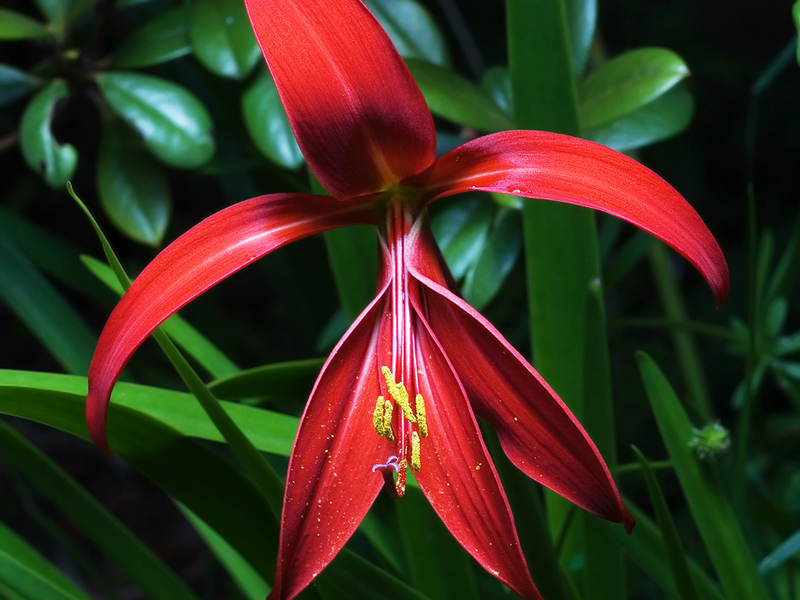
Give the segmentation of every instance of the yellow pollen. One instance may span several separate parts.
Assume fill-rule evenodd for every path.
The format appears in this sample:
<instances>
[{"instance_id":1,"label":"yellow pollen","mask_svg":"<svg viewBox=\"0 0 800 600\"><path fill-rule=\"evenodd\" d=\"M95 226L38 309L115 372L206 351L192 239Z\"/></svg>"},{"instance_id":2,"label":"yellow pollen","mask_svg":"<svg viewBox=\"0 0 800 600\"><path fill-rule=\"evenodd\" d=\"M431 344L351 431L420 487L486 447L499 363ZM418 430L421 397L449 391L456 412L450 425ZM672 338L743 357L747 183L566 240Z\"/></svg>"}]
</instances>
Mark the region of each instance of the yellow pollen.
<instances>
[{"instance_id":1,"label":"yellow pollen","mask_svg":"<svg viewBox=\"0 0 800 600\"><path fill-rule=\"evenodd\" d=\"M391 396L400 407L406 419L415 424L416 419L411 409L409 401L409 396L404 384L395 382L393 375L388 367L384 366L380 368L384 376L387 388Z\"/></svg>"},{"instance_id":2,"label":"yellow pollen","mask_svg":"<svg viewBox=\"0 0 800 600\"><path fill-rule=\"evenodd\" d=\"M393 411L393 407L390 401L386 400L384 406L384 410L382 427L383 431L382 435L384 435L388 441L392 442L395 438L394 437L392 428L391 423ZM383 396L379 398L383 401Z\"/></svg>"},{"instance_id":3,"label":"yellow pollen","mask_svg":"<svg viewBox=\"0 0 800 600\"><path fill-rule=\"evenodd\" d=\"M384 434L384 396L378 396L374 412L373 419L373 423L376 431L378 435L383 436Z\"/></svg>"},{"instance_id":4,"label":"yellow pollen","mask_svg":"<svg viewBox=\"0 0 800 600\"><path fill-rule=\"evenodd\" d=\"M415 402L416 410L416 416L421 437L427 437L428 433L424 400L421 394L417 394Z\"/></svg>"},{"instance_id":5,"label":"yellow pollen","mask_svg":"<svg viewBox=\"0 0 800 600\"><path fill-rule=\"evenodd\" d=\"M411 463L412 467L415 471L419 471L421 467L420 456L420 441L418 433L415 431L412 432L411 447Z\"/></svg>"},{"instance_id":6,"label":"yellow pollen","mask_svg":"<svg viewBox=\"0 0 800 600\"><path fill-rule=\"evenodd\" d=\"M406 487L407 463L406 459L399 460L399 465L397 477L395 484L395 487L398 497L403 497Z\"/></svg>"}]
</instances>

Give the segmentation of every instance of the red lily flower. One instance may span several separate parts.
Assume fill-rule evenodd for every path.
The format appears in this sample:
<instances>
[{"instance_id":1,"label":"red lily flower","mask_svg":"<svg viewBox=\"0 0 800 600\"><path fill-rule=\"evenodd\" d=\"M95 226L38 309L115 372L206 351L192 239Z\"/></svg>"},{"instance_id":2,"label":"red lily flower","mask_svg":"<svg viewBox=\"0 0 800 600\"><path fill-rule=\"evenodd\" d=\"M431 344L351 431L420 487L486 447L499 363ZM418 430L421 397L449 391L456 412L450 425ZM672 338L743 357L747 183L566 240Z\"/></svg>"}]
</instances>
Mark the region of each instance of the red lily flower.
<instances>
[{"instance_id":1,"label":"red lily flower","mask_svg":"<svg viewBox=\"0 0 800 600\"><path fill-rule=\"evenodd\" d=\"M540 598L522 555L507 500L476 423L477 415L496 427L504 450L519 469L588 511L632 529L633 522L596 447L557 395L494 327L456 295L425 218L427 203L466 190L485 190L578 204L612 213L656 235L686 257L705 276L720 304L728 292L728 268L717 244L697 214L675 190L655 174L626 156L587 141L545 132L509 131L476 139L435 160L435 129L422 95L387 36L360 0L246 0L252 24L307 162L331 196L280 194L258 197L219 211L178 238L141 273L113 312L101 336L90 371L87 419L94 443L108 451L104 421L111 390L126 361L146 337L172 313L227 276L282 245L325 230L355 224L375 224L381 236L381 269L376 297L336 346L321 372L302 417L288 470L276 581L269 598L293 599L334 557L354 531L382 488L401 496L410 466L420 487L453 535L479 563L525 599Z\"/></svg>"}]
</instances>

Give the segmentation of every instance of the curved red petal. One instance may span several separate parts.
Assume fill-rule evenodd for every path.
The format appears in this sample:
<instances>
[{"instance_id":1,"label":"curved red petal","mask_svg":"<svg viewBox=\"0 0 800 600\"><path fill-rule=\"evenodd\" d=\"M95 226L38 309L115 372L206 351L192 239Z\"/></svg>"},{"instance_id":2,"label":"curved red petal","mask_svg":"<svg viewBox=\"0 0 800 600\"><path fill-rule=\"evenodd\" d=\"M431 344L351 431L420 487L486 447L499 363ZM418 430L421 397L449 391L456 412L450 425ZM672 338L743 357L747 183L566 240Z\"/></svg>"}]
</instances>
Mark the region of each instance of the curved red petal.
<instances>
[{"instance_id":1,"label":"curved red petal","mask_svg":"<svg viewBox=\"0 0 800 600\"><path fill-rule=\"evenodd\" d=\"M476 421L460 382L424 318L417 313L415 354L418 391L423 395L429 435L420 441L420 470L414 474L421 489L439 516L460 544L489 572L505 583L522 598L542 600L532 580L522 553L509 505L493 464L480 435Z\"/></svg>"},{"instance_id":2,"label":"curved red petal","mask_svg":"<svg viewBox=\"0 0 800 600\"><path fill-rule=\"evenodd\" d=\"M256 259L287 243L326 230L347 225L373 222L372 209L342 202L330 197L305 194L275 194L244 201L214 214L182 235L156 257L135 280L112 313L100 337L89 371L89 390L86 413L90 435L97 446L110 453L105 430L107 407L112 388L128 359L149 334L173 313L206 290Z\"/></svg>"},{"instance_id":3,"label":"curved red petal","mask_svg":"<svg viewBox=\"0 0 800 600\"><path fill-rule=\"evenodd\" d=\"M290 459L283 510L276 581L269 598L273 600L290 600L306 587L338 553L356 529L384 484L383 475L371 468L378 463L384 463L396 446L375 432L373 420L376 399L381 394L378 376L378 341L380 318L383 313L383 293L362 314L335 348L322 370L303 414Z\"/></svg>"},{"instance_id":4,"label":"curved red petal","mask_svg":"<svg viewBox=\"0 0 800 600\"><path fill-rule=\"evenodd\" d=\"M696 212L675 189L650 170L626 156L596 143L559 134L533 131L507 131L475 139L459 147L440 158L425 172L403 183L427 188L425 199L429 201L468 190L482 190L559 201L597 209L619 217L657 236L687 258L704 276L716 297L718 306L724 302L729 288L729 274L725 259L716 241Z\"/></svg>"},{"instance_id":5,"label":"curved red petal","mask_svg":"<svg viewBox=\"0 0 800 600\"><path fill-rule=\"evenodd\" d=\"M435 159L435 133L432 119L422 95L405 65L386 34L366 7L360 1L292 0L245 0L255 33L270 69L299 145L310 166L322 184L332 195L342 198L378 191L428 167Z\"/></svg>"},{"instance_id":6,"label":"curved red petal","mask_svg":"<svg viewBox=\"0 0 800 600\"><path fill-rule=\"evenodd\" d=\"M408 270L428 289L424 295L426 313L430 325L465 389L475 413L490 422L496 429L504 450L513 463L530 477L555 491L584 509L608 520L621 523L630 531L635 521L624 506L608 469L595 445L572 413L543 379L485 318L446 288L434 262L430 245L436 243L418 231L418 236L407 255Z\"/></svg>"}]
</instances>

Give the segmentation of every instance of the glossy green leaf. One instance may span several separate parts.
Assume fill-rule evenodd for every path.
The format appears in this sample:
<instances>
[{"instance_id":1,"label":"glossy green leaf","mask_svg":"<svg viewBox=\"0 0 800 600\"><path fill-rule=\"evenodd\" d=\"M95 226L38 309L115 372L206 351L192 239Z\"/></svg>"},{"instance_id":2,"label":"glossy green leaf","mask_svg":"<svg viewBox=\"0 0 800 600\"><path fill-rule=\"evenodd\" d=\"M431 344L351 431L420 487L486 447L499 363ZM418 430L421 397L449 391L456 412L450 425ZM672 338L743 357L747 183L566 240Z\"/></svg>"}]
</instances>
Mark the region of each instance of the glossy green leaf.
<instances>
[{"instance_id":1,"label":"glossy green leaf","mask_svg":"<svg viewBox=\"0 0 800 600\"><path fill-rule=\"evenodd\" d=\"M241 79L251 72L260 59L261 55L245 9L244 3L238 0L200 0L190 5L189 22L189 35L195 55L201 63L214 73L228 78Z\"/></svg>"},{"instance_id":2,"label":"glossy green leaf","mask_svg":"<svg viewBox=\"0 0 800 600\"><path fill-rule=\"evenodd\" d=\"M584 72L589 57L597 22L597 0L566 0L565 4L570 38L573 74L578 78Z\"/></svg>"},{"instance_id":3,"label":"glossy green leaf","mask_svg":"<svg viewBox=\"0 0 800 600\"><path fill-rule=\"evenodd\" d=\"M433 233L454 278L461 279L478 258L483 250L494 215L494 209L491 203L482 198L463 196L435 214L431 224Z\"/></svg>"},{"instance_id":4,"label":"glossy green leaf","mask_svg":"<svg viewBox=\"0 0 800 600\"><path fill-rule=\"evenodd\" d=\"M0 234L0 297L66 371L76 374L87 373L96 341L96 337L85 323L82 318L66 301L57 289L47 280L40 273L18 249Z\"/></svg>"},{"instance_id":5,"label":"glossy green leaf","mask_svg":"<svg viewBox=\"0 0 800 600\"><path fill-rule=\"evenodd\" d=\"M67 144L62 145L56 139L51 130L51 122L58 102L66 98L69 93L66 83L62 80L53 80L34 97L24 112L21 123L21 149L24 157L29 166L43 177L50 187L56 189L63 188L64 184L73 174L77 165L78 153L74 146Z\"/></svg>"},{"instance_id":6,"label":"glossy green leaf","mask_svg":"<svg viewBox=\"0 0 800 600\"><path fill-rule=\"evenodd\" d=\"M640 372L658 426L687 501L710 558L720 580L722 589L729 600L767 600L769 596L764 583L758 573L752 553L749 549L732 508L712 474L700 464L689 444L693 434L691 423L668 381L653 360L641 352L637 357Z\"/></svg>"},{"instance_id":7,"label":"glossy green leaf","mask_svg":"<svg viewBox=\"0 0 800 600\"><path fill-rule=\"evenodd\" d=\"M419 59L441 66L446 66L450 64L449 52L444 37L435 21L424 7L415 0L366 0L365 4L378 20L391 39L400 55L406 59Z\"/></svg>"},{"instance_id":8,"label":"glossy green leaf","mask_svg":"<svg viewBox=\"0 0 800 600\"><path fill-rule=\"evenodd\" d=\"M503 112L513 118L514 110L510 76L507 67L494 66L488 69L484 72L481 84L483 89Z\"/></svg>"},{"instance_id":9,"label":"glossy green leaf","mask_svg":"<svg viewBox=\"0 0 800 600\"><path fill-rule=\"evenodd\" d=\"M212 343L196 329L178 314L174 314L161 326L176 343L214 377L220 378L227 377L239 372L238 367ZM123 290L112 270L107 264L84 254L80 260L95 276L118 295L122 296ZM261 394L250 394L242 397L256 396Z\"/></svg>"},{"instance_id":10,"label":"glossy green leaf","mask_svg":"<svg viewBox=\"0 0 800 600\"><path fill-rule=\"evenodd\" d=\"M656 477L647 460L638 448L634 447L633 449L641 466L647 488L659 525L680 600L699 600L699 596L691 576L686 558L686 554L681 543L665 497Z\"/></svg>"},{"instance_id":11,"label":"glossy green leaf","mask_svg":"<svg viewBox=\"0 0 800 600\"><path fill-rule=\"evenodd\" d=\"M123 41L112 57L111 65L115 68L139 68L163 63L191 53L192 49L188 31L188 21L187 10L184 6L169 11L147 23Z\"/></svg>"},{"instance_id":12,"label":"glossy green leaf","mask_svg":"<svg viewBox=\"0 0 800 600\"><path fill-rule=\"evenodd\" d=\"M182 581L114 516L54 462L7 424L0 422L0 446L6 459L16 466L62 511L81 528L84 533L113 561L124 574L138 585L153 599L170 600L196 600L196 597Z\"/></svg>"},{"instance_id":13,"label":"glossy green leaf","mask_svg":"<svg viewBox=\"0 0 800 600\"><path fill-rule=\"evenodd\" d=\"M651 102L631 113L596 129L588 129L583 132L583 137L608 146L619 151L629 151L667 139L680 133L688 127L694 114L694 101L692 95L681 85L677 85Z\"/></svg>"},{"instance_id":14,"label":"glossy green leaf","mask_svg":"<svg viewBox=\"0 0 800 600\"><path fill-rule=\"evenodd\" d=\"M521 215L519 211L502 209L496 218L490 234L486 240L477 259L467 272L462 288L462 293L465 300L479 311L492 300L500 289L507 276L516 262L522 248L522 238Z\"/></svg>"},{"instance_id":15,"label":"glossy green leaf","mask_svg":"<svg viewBox=\"0 0 800 600\"><path fill-rule=\"evenodd\" d=\"M130 130L121 121L109 119L104 123L97 163L97 189L104 211L116 228L135 241L156 247L161 244L171 213L172 206L168 182L162 167L151 156Z\"/></svg>"},{"instance_id":16,"label":"glossy green leaf","mask_svg":"<svg viewBox=\"0 0 800 600\"><path fill-rule=\"evenodd\" d=\"M597 68L579 86L581 124L584 129L592 129L609 123L631 113L656 99L689 75L689 69L681 58L669 49L655 48L639 48L618 56Z\"/></svg>"},{"instance_id":17,"label":"glossy green leaf","mask_svg":"<svg viewBox=\"0 0 800 600\"><path fill-rule=\"evenodd\" d=\"M242 96L242 105L244 121L253 140L262 154L275 163L286 168L296 169L305 161L298 146L274 83L268 71L264 69Z\"/></svg>"},{"instance_id":18,"label":"glossy green leaf","mask_svg":"<svg viewBox=\"0 0 800 600\"><path fill-rule=\"evenodd\" d=\"M46 37L51 34L46 27L41 23L21 13L12 10L0 8L0 40L17 40Z\"/></svg>"},{"instance_id":19,"label":"glossy green leaf","mask_svg":"<svg viewBox=\"0 0 800 600\"><path fill-rule=\"evenodd\" d=\"M460 125L488 132L494 132L513 128L513 122L507 114L503 112L484 90L451 70L420 60L409 59L406 62L422 92L432 113Z\"/></svg>"},{"instance_id":20,"label":"glossy green leaf","mask_svg":"<svg viewBox=\"0 0 800 600\"><path fill-rule=\"evenodd\" d=\"M151 152L168 165L178 168L194 168L205 164L214 154L215 146L210 115L200 101L186 89L169 81L143 74L116 72L97 73L96 80L104 97L114 112L125 120L137 133Z\"/></svg>"},{"instance_id":21,"label":"glossy green leaf","mask_svg":"<svg viewBox=\"0 0 800 600\"><path fill-rule=\"evenodd\" d=\"M89 600L89 597L68 578L57 569L34 548L5 525L0 522L0 581L32 599L45 598L49 596L36 594L40 593L45 594L53 593L53 597L63 597L72 600Z\"/></svg>"},{"instance_id":22,"label":"glossy green leaf","mask_svg":"<svg viewBox=\"0 0 800 600\"><path fill-rule=\"evenodd\" d=\"M33 90L38 81L38 79L16 68L6 64L0 63L0 107L10 104Z\"/></svg>"},{"instance_id":23,"label":"glossy green leaf","mask_svg":"<svg viewBox=\"0 0 800 600\"><path fill-rule=\"evenodd\" d=\"M268 399L279 400L291 397L306 397L310 392L314 382L325 360L318 358L269 364L238 372L229 376L218 379L210 383L209 387L216 396L230 400L237 400L253 397Z\"/></svg>"}]
</instances>

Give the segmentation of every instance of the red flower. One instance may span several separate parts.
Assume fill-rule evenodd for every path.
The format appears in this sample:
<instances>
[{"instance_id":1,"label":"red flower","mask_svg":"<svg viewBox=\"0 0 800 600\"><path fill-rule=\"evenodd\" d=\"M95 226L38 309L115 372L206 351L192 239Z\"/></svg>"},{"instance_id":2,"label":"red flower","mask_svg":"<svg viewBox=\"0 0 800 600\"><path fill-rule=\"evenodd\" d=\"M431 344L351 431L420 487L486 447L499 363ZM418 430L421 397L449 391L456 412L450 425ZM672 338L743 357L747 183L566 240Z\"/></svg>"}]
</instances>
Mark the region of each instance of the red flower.
<instances>
[{"instance_id":1,"label":"red flower","mask_svg":"<svg viewBox=\"0 0 800 600\"><path fill-rule=\"evenodd\" d=\"M292 598L311 582L348 540L383 487L401 497L410 467L421 489L454 536L478 562L524 598L539 598L522 554L505 495L474 418L480 416L495 426L506 454L525 473L590 512L630 528L634 524L596 447L557 395L494 327L456 295L427 224L426 206L437 199L467 190L483 190L578 204L612 213L658 236L700 269L721 304L727 293L729 272L719 247L697 214L670 185L630 158L588 141L545 132L509 131L476 139L435 160L435 129L421 93L383 30L359 0L246 0L250 18L300 146L310 167L331 195L277 194L247 200L213 215L177 239L141 273L112 314L102 334L91 366L87 418L94 442L106 450L105 419L110 391L128 358L151 331L187 302L250 262L287 243L332 228L365 223L376 225L383 243L377 295L337 345L322 370L301 419L288 470L276 580L270 598Z\"/></svg>"}]
</instances>

